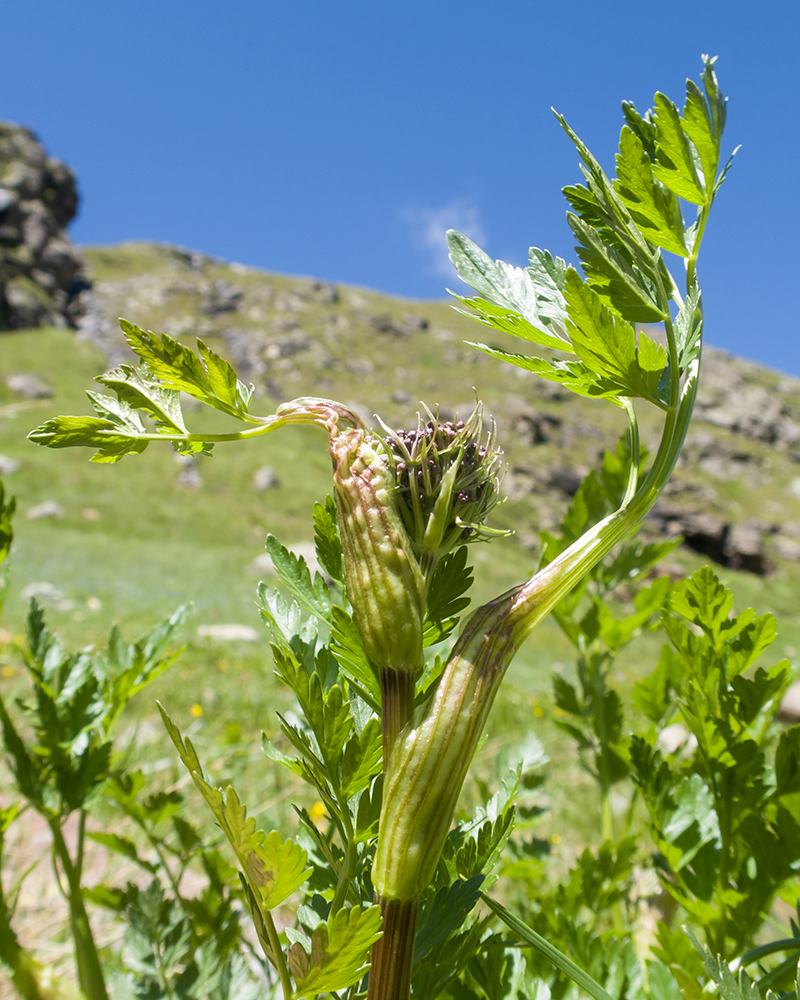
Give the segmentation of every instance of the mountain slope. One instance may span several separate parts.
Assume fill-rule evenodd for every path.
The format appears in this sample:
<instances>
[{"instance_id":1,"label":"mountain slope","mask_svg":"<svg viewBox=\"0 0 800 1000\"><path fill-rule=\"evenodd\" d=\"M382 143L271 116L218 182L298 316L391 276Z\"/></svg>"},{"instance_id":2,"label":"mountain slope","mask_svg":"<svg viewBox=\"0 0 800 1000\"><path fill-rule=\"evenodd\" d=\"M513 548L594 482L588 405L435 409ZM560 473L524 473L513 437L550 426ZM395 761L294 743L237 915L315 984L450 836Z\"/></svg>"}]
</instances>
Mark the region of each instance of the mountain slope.
<instances>
[{"instance_id":1,"label":"mountain slope","mask_svg":"<svg viewBox=\"0 0 800 1000\"><path fill-rule=\"evenodd\" d=\"M288 543L310 543L310 508L328 489L329 467L324 438L312 429L295 429L248 444L217 447L214 458L179 464L166 448L124 460L118 468L90 465L87 452L38 450L24 439L28 430L54 412L90 412L82 393L101 370L130 357L114 318L120 315L191 344L198 335L231 360L241 377L257 384L258 412L269 413L282 401L306 394L335 397L395 426L413 425L420 399L447 414L467 411L479 396L496 420L509 469L503 486L509 498L492 519L496 526L514 528L514 537L475 549L479 597L488 597L527 574L535 562L539 529L556 524L579 480L626 428L621 411L600 401L585 400L484 356L463 341L484 339L513 349L513 344L453 310L448 302L409 302L367 290L266 273L165 246L126 244L84 250L92 289L82 292L80 329L17 332L1 335L3 378L0 382L0 452L20 466L6 481L19 500L14 591L6 612L11 632L18 630L25 609L21 593L49 594L54 618L76 637L96 639L111 617L138 628L186 598L197 601L196 622L245 622L258 628L253 600L265 532L272 531ZM694 565L704 556L719 560L739 599L779 615L788 652L800 638L793 598L800 568L800 382L708 349L696 419L673 481L645 531L685 535L695 550L679 549L672 569ZM30 398L8 387L7 376L33 374L52 389L52 398ZM61 505L61 516L27 519L46 500ZM223 425L225 417L191 412L198 428ZM554 628L547 632L548 661L558 657L560 648ZM645 440L656 430L647 418L642 422Z\"/></svg>"}]
</instances>

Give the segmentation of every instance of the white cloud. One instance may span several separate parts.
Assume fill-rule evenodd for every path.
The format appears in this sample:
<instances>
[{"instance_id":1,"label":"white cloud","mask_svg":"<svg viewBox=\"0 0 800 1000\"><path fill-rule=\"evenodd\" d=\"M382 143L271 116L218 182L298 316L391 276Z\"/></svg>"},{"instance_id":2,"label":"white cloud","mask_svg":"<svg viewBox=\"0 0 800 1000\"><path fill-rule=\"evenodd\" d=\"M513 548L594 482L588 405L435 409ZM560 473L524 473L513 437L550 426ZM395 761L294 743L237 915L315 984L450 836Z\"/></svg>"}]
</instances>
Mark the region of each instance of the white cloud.
<instances>
[{"instance_id":1,"label":"white cloud","mask_svg":"<svg viewBox=\"0 0 800 1000\"><path fill-rule=\"evenodd\" d=\"M455 271L449 257L446 236L447 229L456 229L463 233L478 244L485 243L485 236L480 220L478 207L465 199L456 199L441 207L409 207L402 211L402 216L409 228L413 242L418 249L425 253L429 261L428 273L447 278L455 277Z\"/></svg>"}]
</instances>

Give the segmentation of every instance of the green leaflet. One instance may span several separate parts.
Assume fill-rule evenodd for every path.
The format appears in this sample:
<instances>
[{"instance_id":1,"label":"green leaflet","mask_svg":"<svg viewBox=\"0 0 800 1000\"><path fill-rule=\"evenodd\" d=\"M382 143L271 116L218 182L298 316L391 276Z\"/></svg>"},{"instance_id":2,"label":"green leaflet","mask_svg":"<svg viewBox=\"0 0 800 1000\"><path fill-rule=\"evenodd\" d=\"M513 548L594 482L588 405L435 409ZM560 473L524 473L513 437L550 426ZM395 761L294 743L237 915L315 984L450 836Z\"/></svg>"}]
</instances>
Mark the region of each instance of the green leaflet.
<instances>
[{"instance_id":1,"label":"green leaflet","mask_svg":"<svg viewBox=\"0 0 800 1000\"><path fill-rule=\"evenodd\" d=\"M480 321L486 325L539 345L562 351L570 351L569 342L564 338L553 336L536 327L520 314L479 297L465 297L457 295L451 291L451 295L465 306L469 307L469 311L463 310L458 311Z\"/></svg>"},{"instance_id":2,"label":"green leaflet","mask_svg":"<svg viewBox=\"0 0 800 1000\"><path fill-rule=\"evenodd\" d=\"M111 398L91 392L87 394L100 417L58 416L48 420L28 434L29 439L42 446L57 448L84 446L99 449L90 460L99 463L115 463L128 454L144 452L149 442L140 439L145 430L138 414L126 403L118 402Z\"/></svg>"},{"instance_id":3,"label":"green leaflet","mask_svg":"<svg viewBox=\"0 0 800 1000\"><path fill-rule=\"evenodd\" d=\"M159 702L158 706L166 729L195 784L214 814L235 853L244 876L262 910L268 910L280 904L308 879L312 870L306 868L307 855L303 849L289 840L284 842L276 830L267 834L256 828L255 820L248 816L232 787L228 786L225 790L211 786L206 779L195 750L188 736L184 741L177 727Z\"/></svg>"},{"instance_id":4,"label":"green leaflet","mask_svg":"<svg viewBox=\"0 0 800 1000\"><path fill-rule=\"evenodd\" d=\"M432 576L426 600L426 615L423 624L423 645L428 646L439 642L448 637L458 623L460 614L471 602L465 595L472 586L473 578L472 567L467 565L467 546L462 547L444 557L437 565Z\"/></svg>"},{"instance_id":5,"label":"green leaflet","mask_svg":"<svg viewBox=\"0 0 800 1000\"><path fill-rule=\"evenodd\" d=\"M249 402L255 387L245 385L238 380L231 365L198 339L198 355L167 335L144 331L128 320L120 319L120 325L133 352L144 361L154 376L169 389L184 392L217 409L243 420L254 421L248 414Z\"/></svg>"},{"instance_id":6,"label":"green leaflet","mask_svg":"<svg viewBox=\"0 0 800 1000\"><path fill-rule=\"evenodd\" d=\"M473 346L490 356L505 361L539 376L549 381L557 382L578 395L605 398L620 405L618 398L621 394L619 388L609 382L601 383L587 366L578 361L571 362L553 361L516 354L475 342L467 342L469 346Z\"/></svg>"},{"instance_id":7,"label":"green leaflet","mask_svg":"<svg viewBox=\"0 0 800 1000\"><path fill-rule=\"evenodd\" d=\"M695 279L674 322L674 328L679 365L681 371L700 356L702 332L702 309L700 293L700 289Z\"/></svg>"},{"instance_id":8,"label":"green leaflet","mask_svg":"<svg viewBox=\"0 0 800 1000\"><path fill-rule=\"evenodd\" d=\"M682 127L682 123L677 109L673 102L663 94L657 93L655 97L655 118L657 130L657 158L654 168L654 174L667 188L680 197L697 205L704 205L711 192L699 175L695 159L696 153Z\"/></svg>"},{"instance_id":9,"label":"green leaflet","mask_svg":"<svg viewBox=\"0 0 800 1000\"><path fill-rule=\"evenodd\" d=\"M153 376L145 364L137 368L124 364L118 368L96 378L97 382L113 390L120 401L128 404L132 409L143 410L149 414L160 429L181 434L187 433L180 405L180 395L177 390L165 388L161 382Z\"/></svg>"},{"instance_id":10,"label":"green leaflet","mask_svg":"<svg viewBox=\"0 0 800 1000\"><path fill-rule=\"evenodd\" d=\"M300 606L320 620L330 624L331 618L331 602L329 590L321 576L316 573L313 582L305 559L301 556L297 556L280 543L275 536L268 534L265 545L279 578Z\"/></svg>"},{"instance_id":11,"label":"green leaflet","mask_svg":"<svg viewBox=\"0 0 800 1000\"><path fill-rule=\"evenodd\" d=\"M617 386L619 394L631 397L642 397L660 406L664 401L660 392L661 375L667 363L666 351L644 334L640 334L638 347L636 333L632 325L613 313L589 284L582 281L576 271L571 269L567 272L565 293L569 314L568 327L574 350L587 369L600 375L599 385L605 380Z\"/></svg>"},{"instance_id":12,"label":"green leaflet","mask_svg":"<svg viewBox=\"0 0 800 1000\"><path fill-rule=\"evenodd\" d=\"M380 721L373 716L361 732L351 736L345 745L341 758L341 794L347 800L368 786L380 769L382 758L382 738Z\"/></svg>"},{"instance_id":13,"label":"green leaflet","mask_svg":"<svg viewBox=\"0 0 800 1000\"><path fill-rule=\"evenodd\" d=\"M689 256L685 241L683 220L679 203L675 195L664 187L656 180L651 159L637 135L627 126L622 129L617 157L617 179L614 186L629 210L633 219L647 239L663 249L683 257Z\"/></svg>"},{"instance_id":14,"label":"green leaflet","mask_svg":"<svg viewBox=\"0 0 800 1000\"><path fill-rule=\"evenodd\" d=\"M342 585L344 577L342 546L340 534L338 528L337 513L334 499L330 495L326 497L324 505L316 502L313 508L313 521L315 528L315 548L318 560L321 566L331 579Z\"/></svg>"},{"instance_id":15,"label":"green leaflet","mask_svg":"<svg viewBox=\"0 0 800 1000\"><path fill-rule=\"evenodd\" d=\"M689 928L684 928L685 932L701 955L704 967L707 973L717 986L719 995L724 1000L761 1000L761 994L742 967L738 969L738 976L720 956L714 956L706 945L701 944Z\"/></svg>"},{"instance_id":16,"label":"green leaflet","mask_svg":"<svg viewBox=\"0 0 800 1000\"><path fill-rule=\"evenodd\" d=\"M482 873L468 878L457 878L448 886L443 886L435 894L430 891L420 906L414 952L414 965L419 964L426 955L462 927L469 913L474 909L481 897L481 887L484 881Z\"/></svg>"},{"instance_id":17,"label":"green leaflet","mask_svg":"<svg viewBox=\"0 0 800 1000\"><path fill-rule=\"evenodd\" d=\"M359 693L374 710L379 711L381 696L377 674L364 649L359 633L352 616L335 604L332 609L331 649L341 668L350 682L355 684Z\"/></svg>"},{"instance_id":18,"label":"green leaflet","mask_svg":"<svg viewBox=\"0 0 800 1000\"><path fill-rule=\"evenodd\" d=\"M288 965L296 983L293 999L342 990L358 981L367 972L369 957L368 950L380 936L381 914L380 907L372 906L365 909L356 906L349 909L342 909L329 917L327 923L316 928L312 933L310 953L297 941L289 951Z\"/></svg>"},{"instance_id":19,"label":"green leaflet","mask_svg":"<svg viewBox=\"0 0 800 1000\"><path fill-rule=\"evenodd\" d=\"M636 266L628 254L615 248L613 243L584 219L572 213L567 213L567 220L579 244L576 248L589 284L608 298L610 304L630 323L659 323L666 319L665 311L659 303L655 286L652 280L640 266Z\"/></svg>"},{"instance_id":20,"label":"green leaflet","mask_svg":"<svg viewBox=\"0 0 800 1000\"><path fill-rule=\"evenodd\" d=\"M476 290L480 297L475 304L476 310L488 319L492 317L500 318L509 313L517 315L508 321L513 325L518 325L521 331L516 334L550 347L562 348L564 312L560 281L563 276L564 262L534 248L531 252L531 267L524 270L500 261L494 261L474 243L461 233L451 230L447 235L451 259L462 280ZM455 297L471 307L474 302Z\"/></svg>"}]
</instances>

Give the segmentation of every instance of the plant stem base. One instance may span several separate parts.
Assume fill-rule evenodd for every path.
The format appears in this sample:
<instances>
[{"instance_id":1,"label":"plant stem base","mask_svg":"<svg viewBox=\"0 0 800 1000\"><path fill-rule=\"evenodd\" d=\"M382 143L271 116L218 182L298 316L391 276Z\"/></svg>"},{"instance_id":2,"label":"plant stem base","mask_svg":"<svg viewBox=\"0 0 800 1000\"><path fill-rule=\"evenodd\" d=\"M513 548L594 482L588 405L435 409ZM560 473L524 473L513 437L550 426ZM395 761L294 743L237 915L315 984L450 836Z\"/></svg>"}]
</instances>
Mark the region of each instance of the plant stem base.
<instances>
[{"instance_id":1,"label":"plant stem base","mask_svg":"<svg viewBox=\"0 0 800 1000\"><path fill-rule=\"evenodd\" d=\"M408 1000L410 988L418 907L418 900L380 900L383 918L383 936L373 947L371 967L369 977L368 1000Z\"/></svg>"}]
</instances>

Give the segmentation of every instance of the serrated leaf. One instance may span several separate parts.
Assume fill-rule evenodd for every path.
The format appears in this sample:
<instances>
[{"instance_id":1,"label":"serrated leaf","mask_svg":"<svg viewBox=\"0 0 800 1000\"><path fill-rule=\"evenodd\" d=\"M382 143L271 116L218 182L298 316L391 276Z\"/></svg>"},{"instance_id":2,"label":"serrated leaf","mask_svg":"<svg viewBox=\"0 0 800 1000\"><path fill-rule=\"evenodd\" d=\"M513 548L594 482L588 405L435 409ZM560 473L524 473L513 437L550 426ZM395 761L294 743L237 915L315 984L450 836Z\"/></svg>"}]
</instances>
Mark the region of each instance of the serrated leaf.
<instances>
[{"instance_id":1,"label":"serrated leaf","mask_svg":"<svg viewBox=\"0 0 800 1000\"><path fill-rule=\"evenodd\" d=\"M654 175L652 161L641 140L629 127L624 127L621 133L617 163L617 179L613 184L645 237L657 246L683 257L689 256L684 237L684 226L679 203L674 194L658 183Z\"/></svg>"},{"instance_id":2,"label":"serrated leaf","mask_svg":"<svg viewBox=\"0 0 800 1000\"><path fill-rule=\"evenodd\" d=\"M235 853L246 880L263 910L268 910L280 904L311 876L312 870L306 867L307 853L291 841L284 841L275 830L267 834L256 828L255 820L249 816L230 785L225 790L213 786L208 782L191 741L182 737L177 727L160 704L157 705L168 733L193 781L212 811Z\"/></svg>"},{"instance_id":3,"label":"serrated leaf","mask_svg":"<svg viewBox=\"0 0 800 1000\"><path fill-rule=\"evenodd\" d=\"M90 832L86 835L91 839L109 849L130 859L152 873L156 872L156 867L148 861L140 857L135 843L128 838L112 833Z\"/></svg>"},{"instance_id":4,"label":"serrated leaf","mask_svg":"<svg viewBox=\"0 0 800 1000\"><path fill-rule=\"evenodd\" d=\"M698 86L691 80L687 80L686 102L681 122L684 132L691 141L698 155L702 169L703 185L706 191L711 190L715 182L719 163L719 141L722 133L716 133L709 108L705 97Z\"/></svg>"},{"instance_id":5,"label":"serrated leaf","mask_svg":"<svg viewBox=\"0 0 800 1000\"><path fill-rule=\"evenodd\" d=\"M652 111L648 110L644 115L640 114L633 103L629 101L622 101L622 108L627 127L638 137L651 160L655 160L656 150L657 132L653 118Z\"/></svg>"},{"instance_id":6,"label":"serrated leaf","mask_svg":"<svg viewBox=\"0 0 800 1000\"><path fill-rule=\"evenodd\" d=\"M113 418L70 416L60 416L49 419L28 434L28 439L39 445L52 448L87 447L99 449L90 461L101 463L114 463L128 454L141 453L146 449L149 442L141 439L144 428L138 416L128 408L128 413L122 410ZM98 394L90 393L90 399L99 409L98 399L106 398L110 404L104 411L112 414L114 401L109 397L98 397Z\"/></svg>"},{"instance_id":7,"label":"serrated leaf","mask_svg":"<svg viewBox=\"0 0 800 1000\"><path fill-rule=\"evenodd\" d=\"M456 310L463 314L479 321L490 327L512 335L521 339L560 351L571 352L570 344L566 339L546 333L534 326L518 313L479 297L462 297L451 291L450 294L459 302L466 306L469 310Z\"/></svg>"},{"instance_id":8,"label":"serrated leaf","mask_svg":"<svg viewBox=\"0 0 800 1000\"><path fill-rule=\"evenodd\" d=\"M634 327L606 307L597 292L587 283L582 281L576 271L570 269L567 274L565 294L569 313L568 327L574 350L587 369L615 384L623 395L634 397L642 397L661 406L663 401L660 395L660 377L666 363L666 351L642 334L638 348Z\"/></svg>"},{"instance_id":9,"label":"serrated leaf","mask_svg":"<svg viewBox=\"0 0 800 1000\"><path fill-rule=\"evenodd\" d=\"M330 578L341 584L344 579L342 547L338 524L335 502L331 496L327 496L324 505L315 501L312 515L315 528L315 550L320 564Z\"/></svg>"},{"instance_id":10,"label":"serrated leaf","mask_svg":"<svg viewBox=\"0 0 800 1000\"><path fill-rule=\"evenodd\" d=\"M341 792L346 800L366 788L380 771L382 758L382 742L381 723L374 716L360 732L351 736L345 745L341 760Z\"/></svg>"},{"instance_id":11,"label":"serrated leaf","mask_svg":"<svg viewBox=\"0 0 800 1000\"><path fill-rule=\"evenodd\" d=\"M159 380L155 378L146 365L135 368L131 365L123 364L107 373L96 377L96 381L115 392L118 398L133 409L146 411L162 430L183 434L187 433L180 405L180 394L176 390L165 388Z\"/></svg>"},{"instance_id":12,"label":"serrated leaf","mask_svg":"<svg viewBox=\"0 0 800 1000\"><path fill-rule=\"evenodd\" d=\"M255 388L239 381L231 365L198 339L198 355L164 333L158 335L142 329L125 319L120 319L120 325L132 351L145 362L153 374L169 389L185 392L210 406L243 420L256 421L248 413L249 401Z\"/></svg>"},{"instance_id":13,"label":"serrated leaf","mask_svg":"<svg viewBox=\"0 0 800 1000\"><path fill-rule=\"evenodd\" d=\"M490 303L518 314L549 341L549 346L557 346L563 331L564 306L561 291L558 285L559 266L553 258L538 251L534 257L535 265L530 269L522 269L499 260L495 261L463 234L450 230L447 234L450 257L461 279Z\"/></svg>"},{"instance_id":14,"label":"serrated leaf","mask_svg":"<svg viewBox=\"0 0 800 1000\"><path fill-rule=\"evenodd\" d=\"M684 931L690 939L701 956L705 970L711 979L717 984L719 995L723 1000L761 1000L761 995L742 967L738 971L738 975L733 972L727 962L720 956L714 956L706 945L701 944L693 933L688 927L684 927Z\"/></svg>"},{"instance_id":15,"label":"serrated leaf","mask_svg":"<svg viewBox=\"0 0 800 1000\"><path fill-rule=\"evenodd\" d=\"M623 405L618 401L621 392L618 386L609 380L599 380L586 365L579 361L564 362L556 360L552 362L546 360L508 352L498 348L475 342L467 342L468 346L474 347L491 357L507 362L532 373L549 381L557 382L578 395L596 398L606 398L617 405Z\"/></svg>"},{"instance_id":16,"label":"serrated leaf","mask_svg":"<svg viewBox=\"0 0 800 1000\"><path fill-rule=\"evenodd\" d=\"M331 629L331 650L348 679L356 684L360 694L375 711L380 711L381 693L376 672L365 651L356 625L351 616L341 608L335 605L331 609L332 624Z\"/></svg>"},{"instance_id":17,"label":"serrated leaf","mask_svg":"<svg viewBox=\"0 0 800 1000\"><path fill-rule=\"evenodd\" d=\"M331 601L329 589L320 574L316 574L312 582L311 574L303 556L297 556L284 546L272 535L268 533L265 545L278 577L301 607L322 621L330 623Z\"/></svg>"},{"instance_id":18,"label":"serrated leaf","mask_svg":"<svg viewBox=\"0 0 800 1000\"><path fill-rule=\"evenodd\" d=\"M467 917L481 898L481 887L484 881L483 874L478 874L468 879L457 878L451 885L442 887L435 895L430 894L420 907L414 950L414 965L419 964L426 955L462 927Z\"/></svg>"},{"instance_id":19,"label":"serrated leaf","mask_svg":"<svg viewBox=\"0 0 800 1000\"><path fill-rule=\"evenodd\" d=\"M455 856L455 867L460 877L468 881L479 875L486 877L495 865L513 830L516 811L512 803L494 820L488 819L474 832L469 835L466 841L458 849Z\"/></svg>"},{"instance_id":20,"label":"serrated leaf","mask_svg":"<svg viewBox=\"0 0 800 1000\"><path fill-rule=\"evenodd\" d=\"M369 950L381 933L381 910L377 905L362 910L359 906L340 910L329 917L326 925L317 928L312 934L310 955L298 942L289 951L289 966L296 983L293 1000L312 995L343 990L357 982L368 970Z\"/></svg>"},{"instance_id":21,"label":"serrated leaf","mask_svg":"<svg viewBox=\"0 0 800 1000\"><path fill-rule=\"evenodd\" d=\"M702 308L700 298L700 290L696 280L694 280L682 307L678 313L673 324L679 361L679 367L682 372L691 362L699 357L701 348L703 324Z\"/></svg>"},{"instance_id":22,"label":"serrated leaf","mask_svg":"<svg viewBox=\"0 0 800 1000\"><path fill-rule=\"evenodd\" d=\"M589 282L595 290L603 294L616 311L629 323L660 323L666 319L666 313L658 303L656 286L622 254L602 235L582 218L572 213L567 213L567 220L578 242L576 249Z\"/></svg>"},{"instance_id":23,"label":"serrated leaf","mask_svg":"<svg viewBox=\"0 0 800 1000\"><path fill-rule=\"evenodd\" d=\"M698 205L706 204L707 194L698 174L692 149L687 136L683 129L679 113L673 102L662 93L657 93L654 100L655 106L655 120L657 131L657 158L654 167L654 174L664 185L681 198Z\"/></svg>"},{"instance_id":24,"label":"serrated leaf","mask_svg":"<svg viewBox=\"0 0 800 1000\"><path fill-rule=\"evenodd\" d=\"M432 576L426 600L426 613L423 625L423 646L438 643L449 636L458 623L458 616L471 602L464 596L472 586L473 580L472 567L467 565L467 546L462 547L444 557L437 565Z\"/></svg>"}]
</instances>

